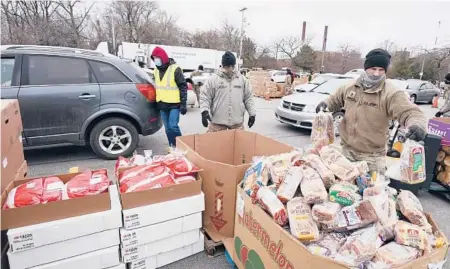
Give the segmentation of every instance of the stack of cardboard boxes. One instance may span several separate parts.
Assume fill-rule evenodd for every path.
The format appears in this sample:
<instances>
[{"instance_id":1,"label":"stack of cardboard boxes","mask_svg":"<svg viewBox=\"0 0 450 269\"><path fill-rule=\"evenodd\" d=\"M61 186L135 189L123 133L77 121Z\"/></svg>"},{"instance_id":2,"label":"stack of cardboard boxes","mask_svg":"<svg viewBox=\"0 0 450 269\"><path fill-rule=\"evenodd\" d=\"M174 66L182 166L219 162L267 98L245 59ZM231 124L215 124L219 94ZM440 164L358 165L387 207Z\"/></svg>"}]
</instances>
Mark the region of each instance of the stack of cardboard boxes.
<instances>
[{"instance_id":1,"label":"stack of cardboard boxes","mask_svg":"<svg viewBox=\"0 0 450 269\"><path fill-rule=\"evenodd\" d=\"M121 193L123 220L124 226L120 230L120 238L122 262L127 264L129 269L154 269L174 262L200 252L204 250L204 237L200 230L202 226L202 213L205 207L204 195L201 191L201 180L199 177L196 182L192 182L155 189L131 193Z\"/></svg>"},{"instance_id":2,"label":"stack of cardboard boxes","mask_svg":"<svg viewBox=\"0 0 450 269\"><path fill-rule=\"evenodd\" d=\"M255 96L262 97L268 97L273 98L282 97L284 94L284 88L277 87L277 83L271 81L270 73L266 71L250 71L249 76L250 81Z\"/></svg>"}]
</instances>

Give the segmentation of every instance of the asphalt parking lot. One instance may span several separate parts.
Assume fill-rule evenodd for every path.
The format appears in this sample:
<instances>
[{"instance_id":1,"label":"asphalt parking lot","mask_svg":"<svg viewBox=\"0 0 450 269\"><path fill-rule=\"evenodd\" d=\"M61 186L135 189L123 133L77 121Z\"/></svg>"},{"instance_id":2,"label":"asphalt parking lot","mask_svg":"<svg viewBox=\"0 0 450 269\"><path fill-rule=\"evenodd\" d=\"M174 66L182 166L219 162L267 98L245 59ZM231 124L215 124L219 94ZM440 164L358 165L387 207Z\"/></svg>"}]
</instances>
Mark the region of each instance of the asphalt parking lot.
<instances>
[{"instance_id":1,"label":"asphalt parking lot","mask_svg":"<svg viewBox=\"0 0 450 269\"><path fill-rule=\"evenodd\" d=\"M59 174L67 172L72 167L77 166L81 169L92 169L107 168L111 176L114 168L115 161L107 161L99 159L87 148L79 147L60 147L51 149L29 150L24 153L29 166L29 176L39 176ZM275 119L274 112L275 107L279 104L280 99L274 99L267 101L259 98L255 98L257 109L257 115L255 124L251 131L259 133L295 147L303 147L308 145L310 132L306 130L299 129L280 123ZM419 197L426 211L430 212L448 238L450 236L450 203L442 200L426 192L421 192ZM225 269L230 268L223 255L215 258L210 258L204 253L200 253L179 262L169 265L163 268L170 269L210 268L219 269ZM189 108L187 114L181 118L180 126L183 134L193 134L206 132L206 129L202 126L200 111L198 108ZM164 131L160 130L158 133L150 137L141 137L138 152L142 152L145 149L152 149L154 154L163 154L167 152L167 140ZM430 119L437 111L429 105L418 105ZM443 268L450 269L450 261Z\"/></svg>"}]
</instances>

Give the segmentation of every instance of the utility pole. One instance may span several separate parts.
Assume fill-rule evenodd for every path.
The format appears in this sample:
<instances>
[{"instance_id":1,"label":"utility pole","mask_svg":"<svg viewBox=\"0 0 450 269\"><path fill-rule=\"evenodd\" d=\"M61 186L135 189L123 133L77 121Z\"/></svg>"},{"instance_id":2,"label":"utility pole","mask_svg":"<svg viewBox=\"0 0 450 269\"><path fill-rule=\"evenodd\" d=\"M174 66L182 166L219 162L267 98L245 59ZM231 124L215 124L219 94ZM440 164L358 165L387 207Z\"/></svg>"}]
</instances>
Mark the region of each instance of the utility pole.
<instances>
[{"instance_id":1,"label":"utility pole","mask_svg":"<svg viewBox=\"0 0 450 269\"><path fill-rule=\"evenodd\" d=\"M113 54L117 55L116 50L115 52L116 48L116 44L115 33L114 17L113 15L109 16L111 17L111 21L112 33L113 51Z\"/></svg>"},{"instance_id":2,"label":"utility pole","mask_svg":"<svg viewBox=\"0 0 450 269\"><path fill-rule=\"evenodd\" d=\"M240 10L242 16L241 19L241 30L240 41L239 58L241 63L243 61L242 56L243 41L244 33L244 25L245 21L244 12L248 9L245 7Z\"/></svg>"},{"instance_id":3,"label":"utility pole","mask_svg":"<svg viewBox=\"0 0 450 269\"><path fill-rule=\"evenodd\" d=\"M324 31L323 46L322 51L321 68L322 74L324 71L324 63L326 48L327 40L328 26L325 26Z\"/></svg>"}]
</instances>

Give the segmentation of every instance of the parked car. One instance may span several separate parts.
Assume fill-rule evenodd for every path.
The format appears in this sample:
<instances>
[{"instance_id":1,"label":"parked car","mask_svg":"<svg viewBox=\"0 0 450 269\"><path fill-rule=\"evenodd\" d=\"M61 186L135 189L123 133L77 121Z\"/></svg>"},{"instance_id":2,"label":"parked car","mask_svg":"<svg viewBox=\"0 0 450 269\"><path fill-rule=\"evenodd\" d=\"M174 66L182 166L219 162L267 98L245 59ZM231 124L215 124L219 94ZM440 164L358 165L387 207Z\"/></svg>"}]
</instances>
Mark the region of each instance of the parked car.
<instances>
[{"instance_id":1,"label":"parked car","mask_svg":"<svg viewBox=\"0 0 450 269\"><path fill-rule=\"evenodd\" d=\"M115 159L120 156L127 156L132 154L138 146L139 135L147 136L155 133L163 126L155 102L156 94L152 78L135 64L131 64L117 57L106 55L95 51L58 47L12 45L14 46L2 47L1 55L2 81L1 99L18 99L23 123L23 143L25 148L40 146L63 145L68 144L84 146L88 144L98 156L107 159Z\"/></svg>"},{"instance_id":2,"label":"parked car","mask_svg":"<svg viewBox=\"0 0 450 269\"><path fill-rule=\"evenodd\" d=\"M353 80L351 79L334 79L323 83L312 90L313 91L300 93L283 97L278 107L276 108L275 115L278 121L298 127L306 129L311 129L313 120L316 115L315 109L320 102L325 100L328 96L337 90L341 86ZM344 116L344 111L334 112L333 115L336 135L338 133L338 127Z\"/></svg>"},{"instance_id":3,"label":"parked car","mask_svg":"<svg viewBox=\"0 0 450 269\"><path fill-rule=\"evenodd\" d=\"M329 73L325 73L327 74L320 74L318 75L308 83L306 84L300 84L294 87L295 91L296 92L308 92L312 90L318 86L326 82L327 81L334 79L348 79L352 78L352 76Z\"/></svg>"},{"instance_id":4,"label":"parked car","mask_svg":"<svg viewBox=\"0 0 450 269\"><path fill-rule=\"evenodd\" d=\"M406 89L406 90L410 96L411 101L414 103L422 102L426 102L431 104L435 96L439 96L442 94L441 93L440 89L436 87L436 86L429 82L416 79L410 79L406 81L408 85Z\"/></svg>"},{"instance_id":5,"label":"parked car","mask_svg":"<svg viewBox=\"0 0 450 269\"><path fill-rule=\"evenodd\" d=\"M286 78L287 72L284 70L280 70L282 71L277 71L272 74L271 75L271 79L273 82L280 83L284 83Z\"/></svg>"}]
</instances>

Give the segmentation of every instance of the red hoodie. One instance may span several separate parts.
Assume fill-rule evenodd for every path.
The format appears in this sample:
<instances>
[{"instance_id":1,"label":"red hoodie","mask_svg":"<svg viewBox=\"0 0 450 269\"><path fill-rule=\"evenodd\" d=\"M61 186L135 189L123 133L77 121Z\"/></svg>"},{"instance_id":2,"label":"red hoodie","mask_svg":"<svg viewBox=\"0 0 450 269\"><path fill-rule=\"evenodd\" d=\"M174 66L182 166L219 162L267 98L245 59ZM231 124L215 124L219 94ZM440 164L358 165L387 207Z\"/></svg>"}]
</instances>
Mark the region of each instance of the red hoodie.
<instances>
[{"instance_id":1,"label":"red hoodie","mask_svg":"<svg viewBox=\"0 0 450 269\"><path fill-rule=\"evenodd\" d=\"M151 55L152 61L154 57L155 56L161 58L163 64L168 64L169 62L169 58L167 54L164 49L160 48L162 47L156 46L158 47L155 47Z\"/></svg>"}]
</instances>

